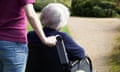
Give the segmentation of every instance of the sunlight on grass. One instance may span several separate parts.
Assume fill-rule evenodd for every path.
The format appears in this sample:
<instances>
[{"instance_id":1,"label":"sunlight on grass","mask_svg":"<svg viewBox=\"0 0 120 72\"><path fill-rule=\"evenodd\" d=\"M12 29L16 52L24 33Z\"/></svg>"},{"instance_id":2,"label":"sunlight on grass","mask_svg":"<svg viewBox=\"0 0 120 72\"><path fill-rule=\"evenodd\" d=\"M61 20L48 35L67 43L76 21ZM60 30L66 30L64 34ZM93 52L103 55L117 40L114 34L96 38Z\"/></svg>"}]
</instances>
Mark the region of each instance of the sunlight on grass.
<instances>
[{"instance_id":1,"label":"sunlight on grass","mask_svg":"<svg viewBox=\"0 0 120 72\"><path fill-rule=\"evenodd\" d=\"M70 35L70 32L67 26L67 25L60 30L63 32L65 32ZM28 32L32 30L33 30L33 29L29 23L27 29Z\"/></svg>"},{"instance_id":2,"label":"sunlight on grass","mask_svg":"<svg viewBox=\"0 0 120 72\"><path fill-rule=\"evenodd\" d=\"M65 32L70 35L70 32L67 25L65 27L60 30L63 32Z\"/></svg>"},{"instance_id":3,"label":"sunlight on grass","mask_svg":"<svg viewBox=\"0 0 120 72\"><path fill-rule=\"evenodd\" d=\"M33 30L33 29L30 24L28 24L27 29L28 32L32 30Z\"/></svg>"}]
</instances>

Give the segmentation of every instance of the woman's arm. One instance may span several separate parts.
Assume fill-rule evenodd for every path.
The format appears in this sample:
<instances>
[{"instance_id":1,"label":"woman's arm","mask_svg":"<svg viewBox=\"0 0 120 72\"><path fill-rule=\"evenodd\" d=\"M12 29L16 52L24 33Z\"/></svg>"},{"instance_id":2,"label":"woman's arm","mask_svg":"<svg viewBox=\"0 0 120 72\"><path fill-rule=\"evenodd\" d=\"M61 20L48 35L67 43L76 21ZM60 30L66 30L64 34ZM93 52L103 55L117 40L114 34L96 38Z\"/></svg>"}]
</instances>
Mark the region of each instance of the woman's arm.
<instances>
[{"instance_id":1,"label":"woman's arm","mask_svg":"<svg viewBox=\"0 0 120 72\"><path fill-rule=\"evenodd\" d=\"M34 9L32 4L28 4L24 6L25 11L28 19L29 20L31 25L37 34L38 36L42 41L44 43L50 46L54 46L56 43L56 37L54 37L56 36L46 37L42 29L42 27L39 20L37 15Z\"/></svg>"}]
</instances>

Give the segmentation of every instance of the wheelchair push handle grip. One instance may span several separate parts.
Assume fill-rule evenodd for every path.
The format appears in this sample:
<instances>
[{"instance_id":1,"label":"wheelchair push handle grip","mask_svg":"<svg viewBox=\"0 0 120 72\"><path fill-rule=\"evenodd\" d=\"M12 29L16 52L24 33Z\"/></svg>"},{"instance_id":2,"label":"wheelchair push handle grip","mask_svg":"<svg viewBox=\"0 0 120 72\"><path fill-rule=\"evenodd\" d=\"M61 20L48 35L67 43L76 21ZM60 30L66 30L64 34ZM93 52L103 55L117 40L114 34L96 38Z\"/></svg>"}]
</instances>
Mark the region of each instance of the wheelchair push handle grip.
<instances>
[{"instance_id":1,"label":"wheelchair push handle grip","mask_svg":"<svg viewBox=\"0 0 120 72\"><path fill-rule=\"evenodd\" d=\"M69 64L69 62L67 54L63 40L61 35L56 35L57 44L56 45L58 53L61 63L62 64Z\"/></svg>"},{"instance_id":2,"label":"wheelchair push handle grip","mask_svg":"<svg viewBox=\"0 0 120 72\"><path fill-rule=\"evenodd\" d=\"M58 41L62 41L62 36L58 35L56 35L56 40Z\"/></svg>"}]
</instances>

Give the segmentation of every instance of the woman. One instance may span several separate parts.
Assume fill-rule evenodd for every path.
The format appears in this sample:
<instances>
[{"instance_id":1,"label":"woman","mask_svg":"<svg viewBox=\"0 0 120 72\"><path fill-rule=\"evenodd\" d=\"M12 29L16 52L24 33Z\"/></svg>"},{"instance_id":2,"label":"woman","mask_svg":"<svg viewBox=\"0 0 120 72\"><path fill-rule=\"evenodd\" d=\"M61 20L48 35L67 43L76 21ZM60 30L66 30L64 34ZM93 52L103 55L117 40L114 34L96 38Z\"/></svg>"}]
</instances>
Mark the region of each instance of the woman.
<instances>
[{"instance_id":1,"label":"woman","mask_svg":"<svg viewBox=\"0 0 120 72\"><path fill-rule=\"evenodd\" d=\"M0 72L24 72L25 70L27 58L28 53L27 42L27 37L26 33L27 33L26 29L27 25L27 17L29 21L33 28L37 34L39 38L45 44L49 46L54 46L56 42L56 41L55 37L45 37L44 32L42 31L40 23L36 14L33 7L34 0L4 0L0 0L0 10L1 8L0 15Z\"/></svg>"}]
</instances>

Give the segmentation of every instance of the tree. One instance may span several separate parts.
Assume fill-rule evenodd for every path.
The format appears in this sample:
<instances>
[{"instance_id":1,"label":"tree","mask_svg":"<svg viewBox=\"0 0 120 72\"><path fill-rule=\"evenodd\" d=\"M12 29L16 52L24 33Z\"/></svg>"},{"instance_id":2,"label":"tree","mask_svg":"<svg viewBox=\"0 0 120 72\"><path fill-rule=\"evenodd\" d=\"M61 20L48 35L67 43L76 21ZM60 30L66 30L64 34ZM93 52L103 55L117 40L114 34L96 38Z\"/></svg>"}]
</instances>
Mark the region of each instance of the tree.
<instances>
[{"instance_id":1,"label":"tree","mask_svg":"<svg viewBox=\"0 0 120 72\"><path fill-rule=\"evenodd\" d=\"M40 12L43 7L49 3L58 2L58 3L62 3L67 6L70 7L71 5L71 1L69 0L36 0L36 3L34 4L35 10Z\"/></svg>"},{"instance_id":2,"label":"tree","mask_svg":"<svg viewBox=\"0 0 120 72\"><path fill-rule=\"evenodd\" d=\"M115 1L111 0L72 0L72 5L71 9L72 15L78 16L93 17L114 17L119 15L120 13L120 7L117 6Z\"/></svg>"}]
</instances>

